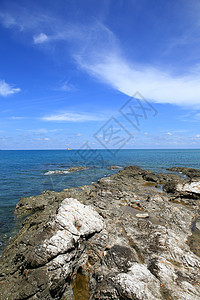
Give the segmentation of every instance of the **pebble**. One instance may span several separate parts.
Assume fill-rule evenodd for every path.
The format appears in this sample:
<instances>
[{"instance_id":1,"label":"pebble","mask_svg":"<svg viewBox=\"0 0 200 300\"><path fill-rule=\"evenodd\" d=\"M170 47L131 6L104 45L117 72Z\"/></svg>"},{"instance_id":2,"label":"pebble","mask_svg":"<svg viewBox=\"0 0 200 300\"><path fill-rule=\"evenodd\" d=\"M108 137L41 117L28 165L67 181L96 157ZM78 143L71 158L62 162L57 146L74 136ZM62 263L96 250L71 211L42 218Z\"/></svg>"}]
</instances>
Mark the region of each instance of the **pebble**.
<instances>
[{"instance_id":1,"label":"pebble","mask_svg":"<svg viewBox=\"0 0 200 300\"><path fill-rule=\"evenodd\" d=\"M141 218L148 218L149 216L149 214L147 213L140 213L136 214L136 217Z\"/></svg>"}]
</instances>

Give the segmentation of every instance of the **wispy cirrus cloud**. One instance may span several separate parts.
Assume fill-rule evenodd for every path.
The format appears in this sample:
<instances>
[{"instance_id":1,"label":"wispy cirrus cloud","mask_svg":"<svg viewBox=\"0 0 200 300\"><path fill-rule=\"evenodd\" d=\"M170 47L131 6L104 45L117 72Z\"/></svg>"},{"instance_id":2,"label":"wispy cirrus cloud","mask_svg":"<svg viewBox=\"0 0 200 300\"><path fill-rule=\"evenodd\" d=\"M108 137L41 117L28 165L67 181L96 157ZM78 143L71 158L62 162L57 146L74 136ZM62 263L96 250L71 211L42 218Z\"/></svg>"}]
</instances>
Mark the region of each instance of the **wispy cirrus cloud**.
<instances>
[{"instance_id":1,"label":"wispy cirrus cloud","mask_svg":"<svg viewBox=\"0 0 200 300\"><path fill-rule=\"evenodd\" d=\"M15 88L11 85L7 83L3 80L0 80L0 96L5 97L15 94L21 91L21 89L19 88Z\"/></svg>"},{"instance_id":2,"label":"wispy cirrus cloud","mask_svg":"<svg viewBox=\"0 0 200 300\"><path fill-rule=\"evenodd\" d=\"M84 25L69 23L63 19L59 19L54 16L42 13L30 15L28 11L23 10L23 18L19 10L13 15L6 13L0 13L1 22L8 28L15 27L31 35L33 39L33 43L37 45L43 44L50 45L62 41L66 42L66 49L70 44L72 57L79 67L90 75L111 86L115 89L131 97L137 91L141 92L144 97L152 102L161 103L168 103L183 106L200 108L200 70L198 66L194 65L184 73L177 75L170 66L158 67L153 64L142 64L125 58L126 55L120 42L110 29L99 22ZM191 43L191 39L183 36L182 41L183 44ZM70 116L57 115L57 118L70 120ZM195 20L194 24L195 30L199 25ZM177 47L177 43L172 43L171 48ZM69 88L67 85L62 88L67 90Z\"/></svg>"},{"instance_id":3,"label":"wispy cirrus cloud","mask_svg":"<svg viewBox=\"0 0 200 300\"><path fill-rule=\"evenodd\" d=\"M80 113L67 112L63 112L61 113L55 114L47 116L40 118L40 120L50 122L83 122L96 121L100 121L105 120L106 117L101 115L101 114Z\"/></svg>"},{"instance_id":4,"label":"wispy cirrus cloud","mask_svg":"<svg viewBox=\"0 0 200 300\"><path fill-rule=\"evenodd\" d=\"M78 64L91 75L96 77L109 84L116 89L127 95L132 96L136 91L140 91L145 98L157 103L166 103L175 104L183 106L195 106L200 107L200 72L188 71L188 74L176 76L169 70L161 70L157 68L148 66L135 64L126 60L122 56L117 53L110 53L108 52L99 59L98 57L92 61L90 57L86 59L79 55L75 57Z\"/></svg>"},{"instance_id":5,"label":"wispy cirrus cloud","mask_svg":"<svg viewBox=\"0 0 200 300\"><path fill-rule=\"evenodd\" d=\"M185 114L180 116L178 119L183 122L193 122L191 123L195 122L199 123L200 121L200 113L198 111L192 110Z\"/></svg>"}]
</instances>

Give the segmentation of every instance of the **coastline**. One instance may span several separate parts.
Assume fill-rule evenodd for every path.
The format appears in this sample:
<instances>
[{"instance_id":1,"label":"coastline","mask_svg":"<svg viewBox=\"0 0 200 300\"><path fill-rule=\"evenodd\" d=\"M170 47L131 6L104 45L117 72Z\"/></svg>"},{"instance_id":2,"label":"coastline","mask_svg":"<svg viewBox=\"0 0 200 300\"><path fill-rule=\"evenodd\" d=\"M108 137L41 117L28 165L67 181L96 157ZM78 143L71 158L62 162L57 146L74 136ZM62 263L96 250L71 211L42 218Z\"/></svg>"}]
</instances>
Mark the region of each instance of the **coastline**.
<instances>
[{"instance_id":1,"label":"coastline","mask_svg":"<svg viewBox=\"0 0 200 300\"><path fill-rule=\"evenodd\" d=\"M170 299L170 297L180 299L200 299L199 274L200 261L198 244L199 232L200 174L199 170L189 172L187 168L170 170L187 175L187 178L182 178L176 173L156 174L150 171L131 166L126 167L115 174L101 179L92 185L66 189L61 192L53 192L47 191L36 197L22 198L16 206L16 212L22 216L29 215L25 220L22 228L18 234L4 251L1 258L1 272L0 283L3 288L0 295L12 299L39 299L43 298L54 299L142 299ZM80 298L81 289L81 285L85 286L84 296Z\"/></svg>"}]
</instances>

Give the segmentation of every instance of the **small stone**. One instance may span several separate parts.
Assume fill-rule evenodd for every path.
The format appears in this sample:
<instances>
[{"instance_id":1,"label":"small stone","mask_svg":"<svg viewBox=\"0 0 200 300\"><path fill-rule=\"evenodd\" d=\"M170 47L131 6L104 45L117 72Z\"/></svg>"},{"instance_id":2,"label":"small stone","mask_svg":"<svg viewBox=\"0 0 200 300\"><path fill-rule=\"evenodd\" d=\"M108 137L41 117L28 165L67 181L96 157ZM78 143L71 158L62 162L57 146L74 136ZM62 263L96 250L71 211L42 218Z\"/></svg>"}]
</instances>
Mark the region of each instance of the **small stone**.
<instances>
[{"instance_id":1,"label":"small stone","mask_svg":"<svg viewBox=\"0 0 200 300\"><path fill-rule=\"evenodd\" d=\"M149 216L149 214L147 213L140 213L136 214L136 217L139 218L148 218Z\"/></svg>"}]
</instances>

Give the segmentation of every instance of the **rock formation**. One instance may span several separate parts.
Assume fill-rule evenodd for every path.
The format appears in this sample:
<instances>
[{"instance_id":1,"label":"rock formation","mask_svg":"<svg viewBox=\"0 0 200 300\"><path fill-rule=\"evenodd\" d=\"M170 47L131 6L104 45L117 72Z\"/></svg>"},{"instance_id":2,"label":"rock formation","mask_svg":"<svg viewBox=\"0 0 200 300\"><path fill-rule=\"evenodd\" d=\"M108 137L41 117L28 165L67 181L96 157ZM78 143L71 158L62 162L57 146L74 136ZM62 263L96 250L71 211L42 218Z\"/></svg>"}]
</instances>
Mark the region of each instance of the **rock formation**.
<instances>
[{"instance_id":1,"label":"rock formation","mask_svg":"<svg viewBox=\"0 0 200 300\"><path fill-rule=\"evenodd\" d=\"M158 174L132 166L130 166L109 177L105 177L90 186L66 189L59 193L47 191L36 197L22 198L16 206L16 213L23 216L27 215L22 227L18 234L4 251L1 258L0 271L0 299L86 299L117 299L121 300L136 299L152 300L157 299L196 299L200 299L200 219L199 215L200 193L200 178L198 170L192 171L174 168L170 171L185 173L188 177L182 178L177 174L168 173Z\"/></svg>"}]
</instances>

